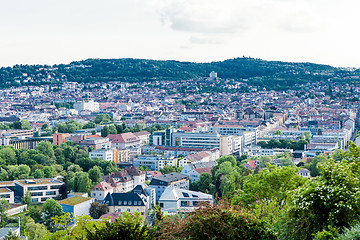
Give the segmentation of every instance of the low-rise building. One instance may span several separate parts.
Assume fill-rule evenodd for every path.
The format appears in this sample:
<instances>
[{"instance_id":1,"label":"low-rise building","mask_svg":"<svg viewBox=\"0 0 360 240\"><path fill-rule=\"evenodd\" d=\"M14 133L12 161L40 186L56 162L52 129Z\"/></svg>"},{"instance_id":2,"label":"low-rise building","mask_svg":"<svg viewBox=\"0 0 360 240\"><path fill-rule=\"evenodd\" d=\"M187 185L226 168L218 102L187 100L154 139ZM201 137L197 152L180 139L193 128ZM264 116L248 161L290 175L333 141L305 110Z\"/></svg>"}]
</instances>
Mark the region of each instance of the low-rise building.
<instances>
[{"instance_id":1,"label":"low-rise building","mask_svg":"<svg viewBox=\"0 0 360 240\"><path fill-rule=\"evenodd\" d=\"M153 177L149 185L150 188L154 188L156 192L157 201L159 200L166 187L180 188L181 189L189 190L189 177L185 175L178 173L174 172L157 177Z\"/></svg>"},{"instance_id":2,"label":"low-rise building","mask_svg":"<svg viewBox=\"0 0 360 240\"><path fill-rule=\"evenodd\" d=\"M117 150L106 146L102 146L104 147L97 149L90 152L89 151L89 155L90 159L99 158L108 161L114 161L116 164L118 161L118 157Z\"/></svg>"},{"instance_id":3,"label":"low-rise building","mask_svg":"<svg viewBox=\"0 0 360 240\"><path fill-rule=\"evenodd\" d=\"M65 213L69 213L73 215L74 217L84 215L90 215L90 211L91 203L93 203L95 199L88 197L87 197L74 196L69 198L62 200L58 202L62 207L62 208Z\"/></svg>"},{"instance_id":4,"label":"low-rise building","mask_svg":"<svg viewBox=\"0 0 360 240\"><path fill-rule=\"evenodd\" d=\"M14 192L11 190L7 188L1 188L0 191L0 199L8 201L10 203L14 203Z\"/></svg>"},{"instance_id":5,"label":"low-rise building","mask_svg":"<svg viewBox=\"0 0 360 240\"><path fill-rule=\"evenodd\" d=\"M108 193L113 193L113 187L109 184L103 181L95 185L91 191L91 197L95 199L100 202L101 201L103 201L105 197Z\"/></svg>"},{"instance_id":6,"label":"low-rise building","mask_svg":"<svg viewBox=\"0 0 360 240\"><path fill-rule=\"evenodd\" d=\"M192 183L200 180L200 175L204 173L208 173L211 174L211 171L212 167L208 167L204 168L196 168L186 173L185 175L189 176L190 179Z\"/></svg>"},{"instance_id":7,"label":"low-rise building","mask_svg":"<svg viewBox=\"0 0 360 240\"><path fill-rule=\"evenodd\" d=\"M44 178L42 179L30 179L16 180L14 181L15 185L15 197L19 200L24 197L24 196L28 190L29 191L31 195L31 201L34 203L42 203L46 201L46 199L53 198L57 197L60 193L59 194L59 190L64 184L64 182L54 178Z\"/></svg>"},{"instance_id":8,"label":"low-rise building","mask_svg":"<svg viewBox=\"0 0 360 240\"><path fill-rule=\"evenodd\" d=\"M177 166L177 158L172 157L158 156L145 156L143 155L138 157L133 160L134 166L137 167L144 166L153 171L158 171L164 167L167 166Z\"/></svg>"},{"instance_id":9,"label":"low-rise building","mask_svg":"<svg viewBox=\"0 0 360 240\"><path fill-rule=\"evenodd\" d=\"M162 211L166 211L170 213L177 213L178 211L185 212L189 212L193 211L202 204L207 203L211 205L213 204L213 197L211 194L207 194L200 192L193 191L177 188L167 187L161 196L159 200L160 207L162 208Z\"/></svg>"},{"instance_id":10,"label":"low-rise building","mask_svg":"<svg viewBox=\"0 0 360 240\"><path fill-rule=\"evenodd\" d=\"M140 215L146 216L151 205L151 201L150 196L146 193L145 189L144 191L138 189L134 189L133 191L125 193L109 193L105 198L103 202L105 204L108 206L108 212L116 212L121 213L126 212L134 214L134 212L138 212L142 214Z\"/></svg>"}]
</instances>

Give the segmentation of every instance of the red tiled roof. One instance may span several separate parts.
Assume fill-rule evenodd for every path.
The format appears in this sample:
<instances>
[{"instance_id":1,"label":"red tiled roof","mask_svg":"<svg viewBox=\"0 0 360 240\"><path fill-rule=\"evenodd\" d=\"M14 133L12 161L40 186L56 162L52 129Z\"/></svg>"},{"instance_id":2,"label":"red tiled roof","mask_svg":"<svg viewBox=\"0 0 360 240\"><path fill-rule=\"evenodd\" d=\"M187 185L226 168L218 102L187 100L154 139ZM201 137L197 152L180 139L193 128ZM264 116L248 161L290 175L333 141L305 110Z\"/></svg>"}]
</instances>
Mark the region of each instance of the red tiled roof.
<instances>
[{"instance_id":1,"label":"red tiled roof","mask_svg":"<svg viewBox=\"0 0 360 240\"><path fill-rule=\"evenodd\" d=\"M254 168L255 170L256 166L256 161L255 160L252 160L248 161L248 164L252 167L250 168Z\"/></svg>"},{"instance_id":2,"label":"red tiled roof","mask_svg":"<svg viewBox=\"0 0 360 240\"><path fill-rule=\"evenodd\" d=\"M106 191L112 189L112 186L106 182L101 182L99 183L93 187L94 188L90 191Z\"/></svg>"},{"instance_id":3,"label":"red tiled roof","mask_svg":"<svg viewBox=\"0 0 360 240\"><path fill-rule=\"evenodd\" d=\"M204 167L206 168L199 168L193 169L200 174L205 173L210 173L211 175L211 169L213 168L209 167Z\"/></svg>"},{"instance_id":4,"label":"red tiled roof","mask_svg":"<svg viewBox=\"0 0 360 240\"><path fill-rule=\"evenodd\" d=\"M108 213L101 216L100 218L102 218L106 219L110 217L110 222L115 222L115 220L119 217L119 213L111 212L113 213Z\"/></svg>"},{"instance_id":5,"label":"red tiled roof","mask_svg":"<svg viewBox=\"0 0 360 240\"><path fill-rule=\"evenodd\" d=\"M140 136L149 135L151 134L147 131L141 131L139 132L132 133L136 136Z\"/></svg>"},{"instance_id":6,"label":"red tiled roof","mask_svg":"<svg viewBox=\"0 0 360 240\"><path fill-rule=\"evenodd\" d=\"M154 177L162 176L162 173L158 171L148 171L145 173L150 174Z\"/></svg>"},{"instance_id":7,"label":"red tiled roof","mask_svg":"<svg viewBox=\"0 0 360 240\"><path fill-rule=\"evenodd\" d=\"M101 136L99 135L88 135L90 136L85 136L85 138L101 138Z\"/></svg>"},{"instance_id":8,"label":"red tiled roof","mask_svg":"<svg viewBox=\"0 0 360 240\"><path fill-rule=\"evenodd\" d=\"M107 136L111 142L120 143L127 143L139 141L139 138L135 135L133 133L129 132L130 133L115 134L111 134Z\"/></svg>"}]
</instances>

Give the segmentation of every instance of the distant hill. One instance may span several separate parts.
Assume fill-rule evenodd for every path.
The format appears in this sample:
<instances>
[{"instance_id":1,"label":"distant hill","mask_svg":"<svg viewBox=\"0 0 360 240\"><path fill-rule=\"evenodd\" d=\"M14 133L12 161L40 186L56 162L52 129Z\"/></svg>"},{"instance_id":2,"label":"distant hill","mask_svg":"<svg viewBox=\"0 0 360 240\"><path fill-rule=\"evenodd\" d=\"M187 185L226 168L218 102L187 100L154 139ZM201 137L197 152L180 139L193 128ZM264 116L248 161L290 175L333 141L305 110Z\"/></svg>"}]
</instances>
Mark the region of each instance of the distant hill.
<instances>
[{"instance_id":1,"label":"distant hill","mask_svg":"<svg viewBox=\"0 0 360 240\"><path fill-rule=\"evenodd\" d=\"M336 76L349 74L349 72L333 67L326 65L307 63L295 63L275 61L265 61L260 59L248 58L244 57L215 62L205 63L184 62L169 60L165 61L127 58L123 59L90 59L73 62L67 65L63 64L50 66L44 65L16 65L12 67L0 68L0 87L4 87L24 85L35 85L47 83L78 82L86 83L115 81L134 82L161 80L172 80L197 79L200 77L208 77L211 71L217 72L219 77L224 79L245 80L250 84L266 87L270 89L280 87L290 88L296 83L301 83L311 81L316 81Z\"/></svg>"}]
</instances>

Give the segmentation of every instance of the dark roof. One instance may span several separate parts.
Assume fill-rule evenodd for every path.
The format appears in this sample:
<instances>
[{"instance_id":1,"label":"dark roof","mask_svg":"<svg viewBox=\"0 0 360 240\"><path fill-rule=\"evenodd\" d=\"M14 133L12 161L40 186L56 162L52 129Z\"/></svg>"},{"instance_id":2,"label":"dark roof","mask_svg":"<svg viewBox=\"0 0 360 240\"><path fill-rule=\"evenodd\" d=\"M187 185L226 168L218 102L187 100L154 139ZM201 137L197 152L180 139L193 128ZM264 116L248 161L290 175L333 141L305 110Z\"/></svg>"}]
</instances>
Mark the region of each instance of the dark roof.
<instances>
[{"instance_id":1,"label":"dark roof","mask_svg":"<svg viewBox=\"0 0 360 240\"><path fill-rule=\"evenodd\" d=\"M211 161L209 162L201 162L192 164L193 168L205 168L212 167L217 165L217 162L215 161Z\"/></svg>"},{"instance_id":2,"label":"dark roof","mask_svg":"<svg viewBox=\"0 0 360 240\"><path fill-rule=\"evenodd\" d=\"M148 194L145 190L145 186L144 185L140 185L140 184L136 186L135 187L131 192L135 193L136 194L142 194L146 196L148 196Z\"/></svg>"},{"instance_id":3,"label":"dark roof","mask_svg":"<svg viewBox=\"0 0 360 240\"><path fill-rule=\"evenodd\" d=\"M150 183L150 185L167 185L171 184L171 183L179 180L186 179L188 180L190 178L186 175L184 175L176 172L172 172L174 173L171 173L156 177L153 177Z\"/></svg>"},{"instance_id":4,"label":"dark roof","mask_svg":"<svg viewBox=\"0 0 360 240\"><path fill-rule=\"evenodd\" d=\"M108 193L103 202L109 206L145 206L146 204L146 200L145 196L141 194L137 194L133 192L129 192L127 193ZM136 205L133 203L136 202ZM126 203L126 204L123 203L127 202Z\"/></svg>"},{"instance_id":5,"label":"dark roof","mask_svg":"<svg viewBox=\"0 0 360 240\"><path fill-rule=\"evenodd\" d=\"M143 172L135 167L133 166L129 166L131 167L126 167L119 172L115 172L110 175L110 177L120 179L116 181L123 182L133 180L134 175L135 176L140 176L145 174L145 172Z\"/></svg>"}]
</instances>

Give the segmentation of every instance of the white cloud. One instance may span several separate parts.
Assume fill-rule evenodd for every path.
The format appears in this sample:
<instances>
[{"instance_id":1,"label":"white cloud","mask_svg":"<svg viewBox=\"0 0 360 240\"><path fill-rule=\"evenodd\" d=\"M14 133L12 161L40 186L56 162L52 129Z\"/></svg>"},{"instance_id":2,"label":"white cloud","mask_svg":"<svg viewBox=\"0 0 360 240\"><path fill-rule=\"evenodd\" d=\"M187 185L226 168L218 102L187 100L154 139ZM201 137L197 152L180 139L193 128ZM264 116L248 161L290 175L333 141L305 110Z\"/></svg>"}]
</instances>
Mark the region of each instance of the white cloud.
<instances>
[{"instance_id":1,"label":"white cloud","mask_svg":"<svg viewBox=\"0 0 360 240\"><path fill-rule=\"evenodd\" d=\"M175 30L193 33L214 34L246 34L251 28L262 27L280 29L287 31L293 31L306 32L321 29L322 23L315 5L307 1L290 0L286 1L280 0L225 0L221 1L213 0L170 0L164 1L150 0L150 5L158 12L160 20L167 26Z\"/></svg>"}]
</instances>

